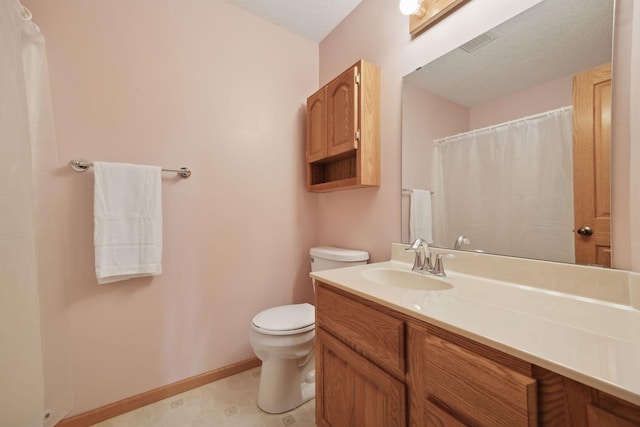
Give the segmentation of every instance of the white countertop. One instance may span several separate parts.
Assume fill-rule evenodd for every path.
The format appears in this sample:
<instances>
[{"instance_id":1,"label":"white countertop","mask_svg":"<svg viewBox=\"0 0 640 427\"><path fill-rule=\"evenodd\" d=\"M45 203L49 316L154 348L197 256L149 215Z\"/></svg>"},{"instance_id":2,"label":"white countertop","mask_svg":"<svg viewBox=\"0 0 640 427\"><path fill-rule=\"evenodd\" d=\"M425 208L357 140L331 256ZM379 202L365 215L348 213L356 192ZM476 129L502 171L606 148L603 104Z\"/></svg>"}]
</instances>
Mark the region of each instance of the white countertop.
<instances>
[{"instance_id":1,"label":"white countertop","mask_svg":"<svg viewBox=\"0 0 640 427\"><path fill-rule=\"evenodd\" d=\"M543 288L530 283L526 285L450 270L443 279L454 287L450 289L438 291L405 289L372 282L362 276L362 271L378 268L411 270L411 264L398 261L385 262L311 273L311 277L431 324L472 339L481 343L633 403L640 406L640 311L616 297L614 302L561 292L547 286L554 281L549 277ZM592 277L607 278L608 271L617 276L611 283L622 277L620 271L593 268ZM589 286L599 286L598 283L581 283L587 295L593 294ZM555 263L531 262L544 264L541 268L555 268ZM609 286L625 287L619 283L605 285L604 294ZM562 269L587 267L559 265ZM511 261L499 256L499 263ZM528 270L536 271L535 266Z\"/></svg>"}]
</instances>

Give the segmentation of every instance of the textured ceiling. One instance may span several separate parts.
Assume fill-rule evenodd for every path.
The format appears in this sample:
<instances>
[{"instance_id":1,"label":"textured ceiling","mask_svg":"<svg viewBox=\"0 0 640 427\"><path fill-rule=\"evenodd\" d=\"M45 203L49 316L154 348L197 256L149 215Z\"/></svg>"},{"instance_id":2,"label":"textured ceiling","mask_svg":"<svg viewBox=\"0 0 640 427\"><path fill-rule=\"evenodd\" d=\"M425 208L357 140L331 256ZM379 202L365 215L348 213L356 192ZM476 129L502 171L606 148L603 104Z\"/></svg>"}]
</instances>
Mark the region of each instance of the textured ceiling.
<instances>
[{"instance_id":1,"label":"textured ceiling","mask_svg":"<svg viewBox=\"0 0 640 427\"><path fill-rule=\"evenodd\" d=\"M458 48L405 77L406 80L437 95L468 107L474 107L545 82L570 75L611 61L613 10L613 0L546 0L488 32L496 39L470 53Z\"/></svg>"},{"instance_id":2,"label":"textured ceiling","mask_svg":"<svg viewBox=\"0 0 640 427\"><path fill-rule=\"evenodd\" d=\"M470 108L556 78L564 77L611 60L613 9L613 0L545 0L489 32L497 39L470 53L457 49L407 76L406 80L436 94ZM319 44L362 0L226 0L232 4L295 33Z\"/></svg>"},{"instance_id":3,"label":"textured ceiling","mask_svg":"<svg viewBox=\"0 0 640 427\"><path fill-rule=\"evenodd\" d=\"M253 14L263 18L305 38L318 43L324 39L362 0L227 0L229 3L244 9Z\"/></svg>"}]
</instances>

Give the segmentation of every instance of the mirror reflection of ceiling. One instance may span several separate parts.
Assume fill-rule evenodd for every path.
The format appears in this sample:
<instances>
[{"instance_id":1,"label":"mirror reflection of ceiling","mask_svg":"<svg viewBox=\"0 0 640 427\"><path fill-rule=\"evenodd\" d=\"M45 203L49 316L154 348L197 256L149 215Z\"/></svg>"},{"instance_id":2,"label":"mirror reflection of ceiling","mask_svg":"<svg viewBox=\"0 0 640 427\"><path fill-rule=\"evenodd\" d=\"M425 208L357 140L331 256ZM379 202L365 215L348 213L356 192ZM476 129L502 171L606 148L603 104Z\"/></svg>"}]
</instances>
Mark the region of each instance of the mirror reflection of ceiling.
<instances>
[{"instance_id":1,"label":"mirror reflection of ceiling","mask_svg":"<svg viewBox=\"0 0 640 427\"><path fill-rule=\"evenodd\" d=\"M545 0L499 26L406 76L405 81L464 106L471 108L548 81L573 74L611 61L613 12L613 0ZM457 79L450 79L453 74Z\"/></svg>"}]
</instances>

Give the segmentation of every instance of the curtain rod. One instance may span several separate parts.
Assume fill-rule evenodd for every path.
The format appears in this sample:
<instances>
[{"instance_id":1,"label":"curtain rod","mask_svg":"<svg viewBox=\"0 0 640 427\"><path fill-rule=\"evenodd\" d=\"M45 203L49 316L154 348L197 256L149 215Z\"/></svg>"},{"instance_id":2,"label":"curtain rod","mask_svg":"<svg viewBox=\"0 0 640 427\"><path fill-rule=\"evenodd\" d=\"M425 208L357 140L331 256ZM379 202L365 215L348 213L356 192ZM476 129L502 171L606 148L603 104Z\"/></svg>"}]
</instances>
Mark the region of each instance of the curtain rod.
<instances>
[{"instance_id":1,"label":"curtain rod","mask_svg":"<svg viewBox=\"0 0 640 427\"><path fill-rule=\"evenodd\" d=\"M434 144L440 144L448 141L454 139L459 139L463 137L490 130L526 121L549 115L567 110L571 110L573 106L567 106L559 108L540 113L509 121L465 132L446 137L432 140Z\"/></svg>"},{"instance_id":2,"label":"curtain rod","mask_svg":"<svg viewBox=\"0 0 640 427\"><path fill-rule=\"evenodd\" d=\"M84 172L90 167L94 167L93 163L88 161L84 159L74 159L69 162L69 166L76 172ZM188 167L183 167L179 169L173 169L163 168L160 170L167 172L174 172L183 178L189 178L191 175L191 171Z\"/></svg>"}]
</instances>

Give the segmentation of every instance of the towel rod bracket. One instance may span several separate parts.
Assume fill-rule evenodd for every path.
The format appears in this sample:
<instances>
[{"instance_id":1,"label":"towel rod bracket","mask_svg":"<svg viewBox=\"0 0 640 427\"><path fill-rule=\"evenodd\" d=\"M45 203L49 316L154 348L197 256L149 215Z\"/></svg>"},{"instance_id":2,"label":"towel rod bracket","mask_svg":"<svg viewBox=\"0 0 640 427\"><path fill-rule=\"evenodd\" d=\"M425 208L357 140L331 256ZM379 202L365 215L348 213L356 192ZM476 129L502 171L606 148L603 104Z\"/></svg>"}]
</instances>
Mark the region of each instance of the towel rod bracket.
<instances>
[{"instance_id":1,"label":"towel rod bracket","mask_svg":"<svg viewBox=\"0 0 640 427\"><path fill-rule=\"evenodd\" d=\"M191 175L191 171L189 168L185 167L181 167L179 172L176 173L183 178L189 178Z\"/></svg>"},{"instance_id":2,"label":"towel rod bracket","mask_svg":"<svg viewBox=\"0 0 640 427\"><path fill-rule=\"evenodd\" d=\"M75 171L78 172L84 172L88 170L90 162L86 160L81 158L82 159L74 159L69 162L70 167Z\"/></svg>"}]
</instances>

